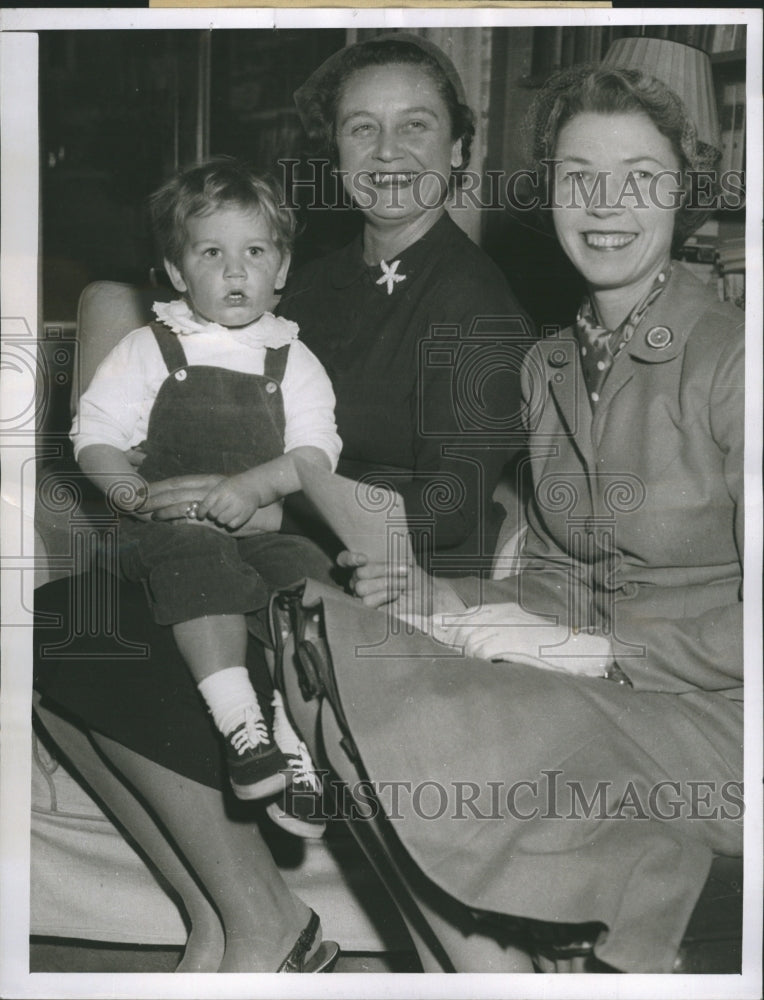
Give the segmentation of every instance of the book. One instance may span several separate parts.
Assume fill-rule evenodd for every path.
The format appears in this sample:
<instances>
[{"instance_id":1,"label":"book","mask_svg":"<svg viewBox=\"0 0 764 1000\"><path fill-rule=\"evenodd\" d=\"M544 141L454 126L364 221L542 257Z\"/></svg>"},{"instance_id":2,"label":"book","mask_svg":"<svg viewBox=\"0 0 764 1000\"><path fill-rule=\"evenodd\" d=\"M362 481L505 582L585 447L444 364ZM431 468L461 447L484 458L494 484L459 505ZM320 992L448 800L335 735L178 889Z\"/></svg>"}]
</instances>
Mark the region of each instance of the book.
<instances>
[{"instance_id":1,"label":"book","mask_svg":"<svg viewBox=\"0 0 764 1000\"><path fill-rule=\"evenodd\" d=\"M717 267L722 274L728 272L745 270L745 237L732 238L721 241L716 252L716 261Z\"/></svg>"},{"instance_id":2,"label":"book","mask_svg":"<svg viewBox=\"0 0 764 1000\"><path fill-rule=\"evenodd\" d=\"M732 148L730 162L730 169L742 171L745 166L745 157L746 101L746 86L745 81L738 81L735 85L736 90L735 105L732 126Z\"/></svg>"},{"instance_id":3,"label":"book","mask_svg":"<svg viewBox=\"0 0 764 1000\"><path fill-rule=\"evenodd\" d=\"M745 309L745 272L733 273L723 275L721 279L721 296L723 300L730 301L741 308Z\"/></svg>"},{"instance_id":4,"label":"book","mask_svg":"<svg viewBox=\"0 0 764 1000\"><path fill-rule=\"evenodd\" d=\"M712 265L717 257L719 237L719 222L715 219L708 219L694 233L687 237L677 254L678 259L692 263L701 263L705 265Z\"/></svg>"}]
</instances>

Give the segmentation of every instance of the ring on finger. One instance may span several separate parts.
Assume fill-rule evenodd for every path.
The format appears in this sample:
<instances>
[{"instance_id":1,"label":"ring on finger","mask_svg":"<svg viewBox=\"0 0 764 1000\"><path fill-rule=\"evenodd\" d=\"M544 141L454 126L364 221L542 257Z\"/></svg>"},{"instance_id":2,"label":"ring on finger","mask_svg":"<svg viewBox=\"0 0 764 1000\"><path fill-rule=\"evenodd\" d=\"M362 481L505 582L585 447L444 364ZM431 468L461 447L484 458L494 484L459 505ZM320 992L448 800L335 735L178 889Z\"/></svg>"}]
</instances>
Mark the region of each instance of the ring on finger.
<instances>
[{"instance_id":1,"label":"ring on finger","mask_svg":"<svg viewBox=\"0 0 764 1000\"><path fill-rule=\"evenodd\" d=\"M188 505L185 512L186 517L190 519L195 519L197 518L199 506L200 506L199 501L194 501Z\"/></svg>"}]
</instances>

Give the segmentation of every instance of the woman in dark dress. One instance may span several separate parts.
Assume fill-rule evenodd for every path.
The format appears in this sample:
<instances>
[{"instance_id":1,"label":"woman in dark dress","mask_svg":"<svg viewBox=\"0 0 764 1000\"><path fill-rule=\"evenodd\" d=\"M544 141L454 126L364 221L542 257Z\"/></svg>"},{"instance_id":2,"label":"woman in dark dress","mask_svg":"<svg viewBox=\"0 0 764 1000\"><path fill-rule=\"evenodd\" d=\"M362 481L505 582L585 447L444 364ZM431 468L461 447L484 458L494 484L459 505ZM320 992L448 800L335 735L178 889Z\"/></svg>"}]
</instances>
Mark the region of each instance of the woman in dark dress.
<instances>
[{"instance_id":1,"label":"woman in dark dress","mask_svg":"<svg viewBox=\"0 0 764 1000\"><path fill-rule=\"evenodd\" d=\"M521 435L517 418L519 353L526 346L523 319L500 273L447 217L442 205L452 168L466 164L472 122L455 69L438 50L419 39L372 44L352 48L319 72L309 89L313 97L325 92L334 109L341 168L349 170L349 183L374 188L361 242L297 277L283 306L335 377L339 428L348 443L346 474L383 473L405 496L409 515L422 523L417 548L424 557L432 548L457 553L451 571L486 569L491 560L486 518L499 470ZM181 971L272 971L289 962L284 971L321 971L328 957L311 913L286 887L255 824L232 820L225 811L218 741L169 635L145 619L141 592L121 582L119 590L119 636L149 647L150 657L142 661L95 656L92 636L73 636L65 609L86 589L62 580L37 593L37 610L57 614L61 627L38 629L38 644L68 643L66 659L38 651L35 685L44 698L39 713L50 733L105 803L162 870L185 904L192 927ZM210 487L206 477L184 477L152 485L145 508L160 518L180 518ZM485 371L485 339L494 351L503 336L512 341L503 362ZM447 347L437 358L421 357L442 324ZM331 75L349 56L360 62L341 79ZM250 643L251 670L262 671L262 651Z\"/></svg>"},{"instance_id":2,"label":"woman in dark dress","mask_svg":"<svg viewBox=\"0 0 764 1000\"><path fill-rule=\"evenodd\" d=\"M490 500L504 463L520 440L521 426L517 410L519 361L529 336L521 312L498 269L446 213L444 199L468 163L474 127L458 76L439 50L416 37L398 33L348 48L323 65L295 96L307 131L318 147L340 170L348 194L362 207L363 231L350 245L301 269L289 283L280 306L281 314L299 323L303 338L330 372L337 397L336 417L344 448L338 472L352 478L384 478L402 494L410 520L430 535L431 548L466 560L491 556L496 535Z\"/></svg>"}]
</instances>

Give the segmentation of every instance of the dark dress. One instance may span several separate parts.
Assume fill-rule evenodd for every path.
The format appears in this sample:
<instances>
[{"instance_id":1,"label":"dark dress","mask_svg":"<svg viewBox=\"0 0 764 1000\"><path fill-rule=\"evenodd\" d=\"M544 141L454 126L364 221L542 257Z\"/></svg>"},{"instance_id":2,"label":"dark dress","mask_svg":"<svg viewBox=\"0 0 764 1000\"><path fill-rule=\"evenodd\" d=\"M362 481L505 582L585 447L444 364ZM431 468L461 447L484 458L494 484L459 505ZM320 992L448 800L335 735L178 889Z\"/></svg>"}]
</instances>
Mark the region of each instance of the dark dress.
<instances>
[{"instance_id":1,"label":"dark dress","mask_svg":"<svg viewBox=\"0 0 764 1000\"><path fill-rule=\"evenodd\" d=\"M368 266L363 262L361 236L344 248L303 268L289 281L278 312L299 324L301 338L325 366L337 396L336 418L343 449L337 472L350 478L389 482L403 495L417 551L426 546L435 552L431 570L456 575L489 569L502 513L490 500L503 468L525 439L520 416L519 371L531 340L529 324L497 267L445 214L422 238L398 255L396 273L405 279L389 286L380 266Z\"/></svg>"}]
</instances>

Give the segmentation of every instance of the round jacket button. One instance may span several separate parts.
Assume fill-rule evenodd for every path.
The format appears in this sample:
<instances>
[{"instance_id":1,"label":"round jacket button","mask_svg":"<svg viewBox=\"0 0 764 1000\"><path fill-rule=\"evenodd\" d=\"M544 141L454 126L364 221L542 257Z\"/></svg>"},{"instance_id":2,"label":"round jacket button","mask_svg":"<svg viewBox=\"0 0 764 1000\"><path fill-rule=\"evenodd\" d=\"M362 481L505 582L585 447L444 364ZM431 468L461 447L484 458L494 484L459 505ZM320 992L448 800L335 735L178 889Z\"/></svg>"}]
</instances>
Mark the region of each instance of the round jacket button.
<instances>
[{"instance_id":1,"label":"round jacket button","mask_svg":"<svg viewBox=\"0 0 764 1000\"><path fill-rule=\"evenodd\" d=\"M187 372L185 369L181 369L176 371L174 376L177 381L181 382L187 379Z\"/></svg>"},{"instance_id":2,"label":"round jacket button","mask_svg":"<svg viewBox=\"0 0 764 1000\"><path fill-rule=\"evenodd\" d=\"M648 331L646 338L646 342L649 347L653 349L660 350L669 346L673 340L673 335L670 329L664 326L656 326Z\"/></svg>"},{"instance_id":3,"label":"round jacket button","mask_svg":"<svg viewBox=\"0 0 764 1000\"><path fill-rule=\"evenodd\" d=\"M639 585L632 581L630 581L623 584L620 589L624 597L629 598L635 597L639 589Z\"/></svg>"},{"instance_id":4,"label":"round jacket button","mask_svg":"<svg viewBox=\"0 0 764 1000\"><path fill-rule=\"evenodd\" d=\"M556 348L551 351L548 357L548 362L551 367L558 368L565 366L568 362L568 359L566 351L560 348Z\"/></svg>"},{"instance_id":5,"label":"round jacket button","mask_svg":"<svg viewBox=\"0 0 764 1000\"><path fill-rule=\"evenodd\" d=\"M266 384L266 391L270 394L275 393L278 387L276 383L271 381Z\"/></svg>"}]
</instances>

